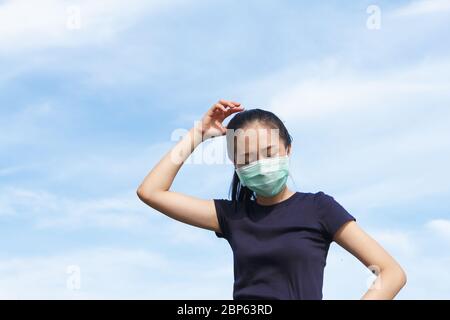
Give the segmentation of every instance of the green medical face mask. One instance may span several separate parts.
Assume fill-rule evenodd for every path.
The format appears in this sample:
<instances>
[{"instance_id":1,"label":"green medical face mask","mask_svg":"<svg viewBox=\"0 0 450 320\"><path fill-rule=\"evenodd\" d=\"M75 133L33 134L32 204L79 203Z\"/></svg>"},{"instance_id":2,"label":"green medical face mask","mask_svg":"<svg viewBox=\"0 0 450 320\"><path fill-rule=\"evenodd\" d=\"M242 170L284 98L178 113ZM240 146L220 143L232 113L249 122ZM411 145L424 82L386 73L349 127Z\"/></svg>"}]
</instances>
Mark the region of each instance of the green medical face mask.
<instances>
[{"instance_id":1,"label":"green medical face mask","mask_svg":"<svg viewBox=\"0 0 450 320\"><path fill-rule=\"evenodd\" d=\"M262 159L236 169L236 172L242 185L247 187L257 194L266 197L276 196L283 188L287 181L289 173L289 157L287 156L282 156Z\"/></svg>"}]
</instances>

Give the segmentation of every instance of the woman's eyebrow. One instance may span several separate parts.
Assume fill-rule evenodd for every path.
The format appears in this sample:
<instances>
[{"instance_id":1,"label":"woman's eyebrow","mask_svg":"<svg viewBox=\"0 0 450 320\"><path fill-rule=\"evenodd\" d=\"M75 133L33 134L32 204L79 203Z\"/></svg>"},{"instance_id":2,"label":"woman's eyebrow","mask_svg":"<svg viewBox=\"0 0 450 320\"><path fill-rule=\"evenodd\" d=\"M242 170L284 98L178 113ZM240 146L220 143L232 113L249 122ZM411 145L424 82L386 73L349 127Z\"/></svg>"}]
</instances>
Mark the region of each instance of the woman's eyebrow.
<instances>
[{"instance_id":1,"label":"woman's eyebrow","mask_svg":"<svg viewBox=\"0 0 450 320\"><path fill-rule=\"evenodd\" d=\"M270 145L265 147L261 147L260 150L264 150L264 149L268 150L274 148L274 149L277 148L277 145L273 144L274 145ZM256 153L252 151L247 151L249 152L244 152L242 155L244 156Z\"/></svg>"}]
</instances>

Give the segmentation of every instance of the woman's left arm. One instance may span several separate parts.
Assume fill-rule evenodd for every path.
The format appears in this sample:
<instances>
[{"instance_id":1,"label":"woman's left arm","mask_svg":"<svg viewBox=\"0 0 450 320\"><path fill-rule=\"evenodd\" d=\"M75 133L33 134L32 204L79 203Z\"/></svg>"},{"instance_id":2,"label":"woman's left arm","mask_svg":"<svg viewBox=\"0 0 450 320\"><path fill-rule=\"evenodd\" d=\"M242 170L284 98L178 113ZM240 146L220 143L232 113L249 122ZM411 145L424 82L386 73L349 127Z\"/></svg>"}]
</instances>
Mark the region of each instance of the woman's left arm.
<instances>
[{"instance_id":1,"label":"woman's left arm","mask_svg":"<svg viewBox=\"0 0 450 320\"><path fill-rule=\"evenodd\" d=\"M334 236L333 240L338 244L351 253L367 267L378 276L373 284L363 296L361 299L393 299L406 283L407 279L405 271L402 268L388 252L362 229L359 226L355 221L349 221L340 228Z\"/></svg>"}]
</instances>

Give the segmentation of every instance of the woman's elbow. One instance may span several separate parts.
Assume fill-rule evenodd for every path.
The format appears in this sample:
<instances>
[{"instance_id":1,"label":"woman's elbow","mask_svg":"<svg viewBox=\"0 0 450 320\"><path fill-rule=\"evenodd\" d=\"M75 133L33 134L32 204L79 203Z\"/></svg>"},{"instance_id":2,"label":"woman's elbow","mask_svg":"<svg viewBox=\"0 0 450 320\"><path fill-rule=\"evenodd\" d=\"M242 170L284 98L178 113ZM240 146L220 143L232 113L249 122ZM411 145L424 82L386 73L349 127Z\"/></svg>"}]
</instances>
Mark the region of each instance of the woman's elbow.
<instances>
[{"instance_id":1,"label":"woman's elbow","mask_svg":"<svg viewBox=\"0 0 450 320\"><path fill-rule=\"evenodd\" d=\"M407 277L406 273L403 268L399 266L400 270L400 283L402 288L406 285L407 281Z\"/></svg>"},{"instance_id":2,"label":"woman's elbow","mask_svg":"<svg viewBox=\"0 0 450 320\"><path fill-rule=\"evenodd\" d=\"M407 276L405 270L398 264L394 264L390 269L393 276L393 279L396 279L396 283L398 284L399 288L400 289L404 287L406 285L407 281Z\"/></svg>"},{"instance_id":3,"label":"woman's elbow","mask_svg":"<svg viewBox=\"0 0 450 320\"><path fill-rule=\"evenodd\" d=\"M136 193L137 195L140 200L148 204L152 203L151 202L151 199L150 199L148 190L145 190L142 184L137 188Z\"/></svg>"},{"instance_id":4,"label":"woman's elbow","mask_svg":"<svg viewBox=\"0 0 450 320\"><path fill-rule=\"evenodd\" d=\"M136 191L136 193L139 199L141 199L141 198L143 194L142 186L139 186Z\"/></svg>"},{"instance_id":5,"label":"woman's elbow","mask_svg":"<svg viewBox=\"0 0 450 320\"><path fill-rule=\"evenodd\" d=\"M158 206L160 196L160 192L152 188L141 184L138 188L137 187L136 193L139 199L150 207L155 208Z\"/></svg>"}]
</instances>

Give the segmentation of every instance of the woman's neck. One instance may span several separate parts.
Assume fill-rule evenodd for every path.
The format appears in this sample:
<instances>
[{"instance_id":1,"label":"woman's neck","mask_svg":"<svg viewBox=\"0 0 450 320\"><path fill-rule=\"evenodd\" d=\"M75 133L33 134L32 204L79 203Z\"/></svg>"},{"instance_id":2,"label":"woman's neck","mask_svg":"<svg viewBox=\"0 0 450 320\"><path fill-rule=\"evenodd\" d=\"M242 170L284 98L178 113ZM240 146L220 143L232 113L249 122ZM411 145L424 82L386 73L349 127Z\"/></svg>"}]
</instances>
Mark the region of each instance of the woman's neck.
<instances>
[{"instance_id":1,"label":"woman's neck","mask_svg":"<svg viewBox=\"0 0 450 320\"><path fill-rule=\"evenodd\" d=\"M272 197L269 197L257 196L256 202L260 205L272 205L278 203L287 199L295 193L295 192L291 190L286 186L285 187L281 192L276 195Z\"/></svg>"}]
</instances>

